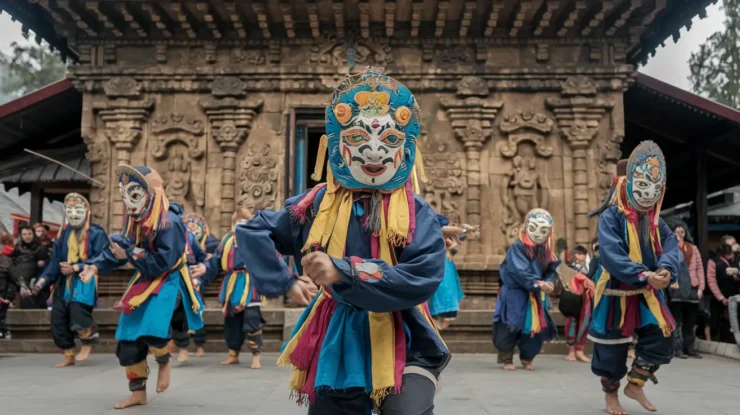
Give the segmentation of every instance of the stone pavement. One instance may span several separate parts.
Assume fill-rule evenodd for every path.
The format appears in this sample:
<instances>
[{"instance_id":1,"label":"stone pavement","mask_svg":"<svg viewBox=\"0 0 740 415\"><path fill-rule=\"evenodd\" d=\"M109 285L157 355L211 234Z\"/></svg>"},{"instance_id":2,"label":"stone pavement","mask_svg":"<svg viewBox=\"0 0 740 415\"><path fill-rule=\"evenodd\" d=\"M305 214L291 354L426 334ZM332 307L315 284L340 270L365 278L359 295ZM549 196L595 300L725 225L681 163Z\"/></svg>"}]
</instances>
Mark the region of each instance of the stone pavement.
<instances>
[{"instance_id":1,"label":"stone pavement","mask_svg":"<svg viewBox=\"0 0 740 415\"><path fill-rule=\"evenodd\" d=\"M111 409L114 403L127 394L127 386L123 371L113 355L92 355L90 362L67 369L54 369L52 365L60 359L60 355L36 355L0 356L0 413L20 415L93 415L106 414L147 415L227 415L248 414L293 415L305 414L306 410L295 406L288 398L287 385L289 369L274 367L275 354L263 357L265 368L260 371L249 370L247 365L224 367L217 364L222 355L211 354L201 359L193 357L186 366L173 368L172 384L166 393L158 395L154 392L154 376L149 387L149 405L120 412ZM541 356L536 360L537 371L532 373L519 370L514 373L505 373L496 365L494 355L456 355L442 378L442 388L436 400L436 415L456 415L515 414L519 415L604 414L599 382L590 372L588 364L567 364L561 356ZM649 385L648 393L663 414L679 415L740 414L740 361L708 356L701 360L680 360L658 371L660 386ZM626 407L634 414L647 413L625 398Z\"/></svg>"}]
</instances>

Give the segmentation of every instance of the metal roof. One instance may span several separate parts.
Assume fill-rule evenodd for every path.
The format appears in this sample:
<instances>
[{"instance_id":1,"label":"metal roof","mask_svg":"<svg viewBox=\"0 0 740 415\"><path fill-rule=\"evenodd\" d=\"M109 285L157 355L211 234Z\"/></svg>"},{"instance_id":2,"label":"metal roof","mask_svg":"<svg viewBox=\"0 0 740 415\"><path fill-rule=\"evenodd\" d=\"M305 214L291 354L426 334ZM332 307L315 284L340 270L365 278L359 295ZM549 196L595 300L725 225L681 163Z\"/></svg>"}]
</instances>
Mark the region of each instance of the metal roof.
<instances>
[{"instance_id":1,"label":"metal roof","mask_svg":"<svg viewBox=\"0 0 740 415\"><path fill-rule=\"evenodd\" d=\"M27 166L7 176L0 176L0 182L6 183L6 188L9 184L28 183L43 183L66 182L71 182L88 183L88 179L72 171L57 164L49 162L42 162L41 164L34 162L29 162ZM86 175L90 176L90 162L83 156L75 157L71 159L60 160L65 164Z\"/></svg>"}]
</instances>

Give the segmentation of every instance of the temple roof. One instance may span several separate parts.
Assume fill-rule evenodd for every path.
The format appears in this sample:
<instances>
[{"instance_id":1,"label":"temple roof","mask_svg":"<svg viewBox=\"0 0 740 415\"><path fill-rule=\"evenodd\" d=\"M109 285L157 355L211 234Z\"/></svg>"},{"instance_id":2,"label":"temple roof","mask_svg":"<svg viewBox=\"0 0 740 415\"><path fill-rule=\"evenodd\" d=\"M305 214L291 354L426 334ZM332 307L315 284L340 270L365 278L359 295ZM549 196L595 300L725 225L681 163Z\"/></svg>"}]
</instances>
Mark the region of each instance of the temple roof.
<instances>
[{"instance_id":1,"label":"temple roof","mask_svg":"<svg viewBox=\"0 0 740 415\"><path fill-rule=\"evenodd\" d=\"M237 1L233 0L133 1L100 0L94 1L5 0L1 7L65 55L77 60L77 54L72 44L130 41L202 42L243 41L278 41L318 38L326 31L331 31L341 38L351 33L366 38L376 34L400 42L430 40L466 40L474 42L489 39L512 41L527 39L543 39L554 40L581 39L598 43L607 37L623 42L627 60L631 63L645 62L668 37L678 38L680 29L690 27L693 16L705 16L705 8L717 0L498 0L267 0Z\"/></svg>"}]
</instances>

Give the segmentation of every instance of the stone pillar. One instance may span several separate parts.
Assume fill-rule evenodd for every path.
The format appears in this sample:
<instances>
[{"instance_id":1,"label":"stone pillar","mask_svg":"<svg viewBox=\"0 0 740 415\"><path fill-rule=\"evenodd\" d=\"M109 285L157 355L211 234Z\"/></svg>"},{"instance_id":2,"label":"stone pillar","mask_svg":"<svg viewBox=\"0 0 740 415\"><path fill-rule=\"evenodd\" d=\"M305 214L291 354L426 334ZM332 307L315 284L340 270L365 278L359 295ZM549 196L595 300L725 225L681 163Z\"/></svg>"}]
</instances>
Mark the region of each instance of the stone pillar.
<instances>
[{"instance_id":1,"label":"stone pillar","mask_svg":"<svg viewBox=\"0 0 740 415\"><path fill-rule=\"evenodd\" d=\"M503 102L488 99L490 92L486 81L478 77L464 77L458 84L457 91L457 98L444 98L440 101L443 108L446 109L456 136L463 144L465 150L467 177L466 202L466 222L473 226L481 226L481 151L485 143L491 137L492 124L498 112L503 107ZM465 262L474 263L484 263L485 259L483 254L480 234L477 233L468 238L468 252L465 258ZM481 228L481 232L487 231Z\"/></svg>"},{"instance_id":2,"label":"stone pillar","mask_svg":"<svg viewBox=\"0 0 740 415\"><path fill-rule=\"evenodd\" d=\"M218 145L223 156L221 188L220 231L223 236L231 229L231 217L235 211L236 187L236 155L241 145L247 138L251 129L252 123L263 103L262 100L252 99L245 99L245 84L237 77L221 77L214 80L212 88L212 99L201 100L200 104L207 116L210 126L210 133Z\"/></svg>"},{"instance_id":3,"label":"stone pillar","mask_svg":"<svg viewBox=\"0 0 740 415\"><path fill-rule=\"evenodd\" d=\"M133 78L125 77L116 77L107 82L104 87L107 100L93 104L93 112L97 114L102 122L103 134L110 143L114 152L110 168L113 173L119 164L131 164L132 154L143 134L144 128L154 106L154 102L152 98L139 99L139 86ZM118 193L117 178L112 174L112 185L108 187L109 194L112 198L109 228L112 232L120 232L123 221L123 203Z\"/></svg>"},{"instance_id":4,"label":"stone pillar","mask_svg":"<svg viewBox=\"0 0 740 415\"><path fill-rule=\"evenodd\" d=\"M573 226L566 227L569 244L588 246L591 239L587 215L589 210L588 189L588 179L589 175L587 153L593 139L599 133L600 123L605 114L614 107L614 103L599 98L597 89L593 80L584 76L576 76L567 79L562 85L561 97L547 99L546 104L553 111L556 121L564 140L568 145L571 152L572 164L569 169L564 160L565 175L572 177L573 189L572 216L574 220ZM569 201L566 196L566 217L570 216Z\"/></svg>"}]
</instances>

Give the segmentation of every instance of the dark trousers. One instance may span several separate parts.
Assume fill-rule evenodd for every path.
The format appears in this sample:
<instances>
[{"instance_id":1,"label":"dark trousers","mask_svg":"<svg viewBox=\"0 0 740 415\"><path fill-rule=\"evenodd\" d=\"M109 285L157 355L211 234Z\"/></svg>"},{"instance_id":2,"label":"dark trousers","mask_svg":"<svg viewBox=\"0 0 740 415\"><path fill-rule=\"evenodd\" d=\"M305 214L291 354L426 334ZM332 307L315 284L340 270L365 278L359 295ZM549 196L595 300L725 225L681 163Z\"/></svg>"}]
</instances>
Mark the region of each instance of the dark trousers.
<instances>
[{"instance_id":1,"label":"dark trousers","mask_svg":"<svg viewBox=\"0 0 740 415\"><path fill-rule=\"evenodd\" d=\"M434 406L435 384L425 376L413 373L403 375L402 393L389 395L384 401L380 409L380 415L433 415ZM313 405L309 406L308 415L369 415L373 407L372 399L361 389L352 389L344 391L329 391L318 395Z\"/></svg>"},{"instance_id":2,"label":"dark trousers","mask_svg":"<svg viewBox=\"0 0 740 415\"><path fill-rule=\"evenodd\" d=\"M693 348L695 338L694 329L698 313L698 303L682 302L677 302L675 301L670 303L670 310L676 321L677 326L675 330L680 330L680 344L675 345L675 348L682 348L683 352L687 352Z\"/></svg>"},{"instance_id":3,"label":"dark trousers","mask_svg":"<svg viewBox=\"0 0 740 415\"><path fill-rule=\"evenodd\" d=\"M518 346L521 360L526 361L531 361L540 353L543 343L543 339L542 334L535 335L534 337L524 334L520 331L515 331L501 322L495 322L493 325L493 342L494 346L498 352L499 361L508 363L512 359L515 347Z\"/></svg>"},{"instance_id":4,"label":"dark trousers","mask_svg":"<svg viewBox=\"0 0 740 415\"><path fill-rule=\"evenodd\" d=\"M245 340L248 340L248 346L253 355L259 355L264 344L262 332L265 322L261 313L261 307L257 306L253 307L248 307L243 311L230 316L225 317L224 324L224 337L231 355L237 355L241 349Z\"/></svg>"},{"instance_id":5,"label":"dark trousers","mask_svg":"<svg viewBox=\"0 0 740 415\"><path fill-rule=\"evenodd\" d=\"M730 329L728 307L718 301L714 297L711 301L710 326L713 339L720 342L731 343L735 342L734 337Z\"/></svg>"},{"instance_id":6,"label":"dark trousers","mask_svg":"<svg viewBox=\"0 0 740 415\"><path fill-rule=\"evenodd\" d=\"M6 322L7 312L9 308L9 304L1 303L0 304L0 334L4 334L8 331L6 327Z\"/></svg>"},{"instance_id":7,"label":"dark trousers","mask_svg":"<svg viewBox=\"0 0 740 415\"><path fill-rule=\"evenodd\" d=\"M88 305L76 302L66 302L64 299L64 286L59 287L54 293L51 315L51 330L55 345L65 351L76 349L74 341L75 335L79 337L81 342L86 345L97 344L99 337L94 319L92 315L93 307Z\"/></svg>"},{"instance_id":8,"label":"dark trousers","mask_svg":"<svg viewBox=\"0 0 740 415\"><path fill-rule=\"evenodd\" d=\"M133 341L119 341L116 352L120 365L125 367L127 379L129 380L129 390L136 391L146 390L146 383L149 371L147 363L147 356L150 351L159 365L168 363L170 357L168 345L169 339L145 336Z\"/></svg>"},{"instance_id":9,"label":"dark trousers","mask_svg":"<svg viewBox=\"0 0 740 415\"><path fill-rule=\"evenodd\" d=\"M206 334L205 327L203 327L190 335L191 338L196 345L196 346L201 347L205 345L206 341Z\"/></svg>"},{"instance_id":10,"label":"dark trousers","mask_svg":"<svg viewBox=\"0 0 740 415\"><path fill-rule=\"evenodd\" d=\"M672 337L664 337L659 327L655 325L650 325L636 330L638 340L635 349L636 358L634 362L638 364L661 365L670 363L673 356ZM619 382L628 373L627 362L627 354L631 343L615 344L605 344L595 343L592 364L592 372L610 382Z\"/></svg>"},{"instance_id":11,"label":"dark trousers","mask_svg":"<svg viewBox=\"0 0 740 415\"><path fill-rule=\"evenodd\" d=\"M190 337L188 333L188 327L187 318L183 302L179 293L175 310L172 318L170 327L171 331L171 336L174 341L176 347L181 348L187 348L190 343Z\"/></svg>"}]
</instances>

